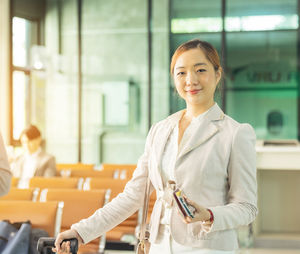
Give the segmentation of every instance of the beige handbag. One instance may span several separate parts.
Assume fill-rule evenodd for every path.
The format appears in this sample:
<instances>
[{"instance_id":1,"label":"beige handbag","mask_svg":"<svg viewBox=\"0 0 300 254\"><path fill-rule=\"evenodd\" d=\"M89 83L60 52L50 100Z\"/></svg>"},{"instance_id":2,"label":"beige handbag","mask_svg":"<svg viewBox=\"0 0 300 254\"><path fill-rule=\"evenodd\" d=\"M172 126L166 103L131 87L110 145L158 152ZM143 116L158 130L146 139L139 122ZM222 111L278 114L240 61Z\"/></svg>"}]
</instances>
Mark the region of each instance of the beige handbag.
<instances>
[{"instance_id":1,"label":"beige handbag","mask_svg":"<svg viewBox=\"0 0 300 254\"><path fill-rule=\"evenodd\" d=\"M148 212L148 207L150 196L150 179L148 176L147 186L146 184L145 193L144 204L143 209L141 225L140 230L139 238L139 242L137 246L136 253L137 254L148 254L150 249L151 244L150 244L149 240L150 234L146 227L147 216Z\"/></svg>"}]
</instances>

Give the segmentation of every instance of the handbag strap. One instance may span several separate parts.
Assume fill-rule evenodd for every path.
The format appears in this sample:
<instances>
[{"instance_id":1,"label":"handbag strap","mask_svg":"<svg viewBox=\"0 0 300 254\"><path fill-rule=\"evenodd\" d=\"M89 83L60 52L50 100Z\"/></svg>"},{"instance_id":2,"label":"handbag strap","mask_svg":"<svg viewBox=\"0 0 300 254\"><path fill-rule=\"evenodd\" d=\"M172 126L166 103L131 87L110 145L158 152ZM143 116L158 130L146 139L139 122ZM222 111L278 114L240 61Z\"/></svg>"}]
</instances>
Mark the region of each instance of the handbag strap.
<instances>
[{"instance_id":1,"label":"handbag strap","mask_svg":"<svg viewBox=\"0 0 300 254\"><path fill-rule=\"evenodd\" d=\"M139 238L140 241L143 241L145 239L146 229L146 224L148 211L148 207L150 196L150 179L148 176L148 178L145 190L144 201L142 216L141 227Z\"/></svg>"}]
</instances>

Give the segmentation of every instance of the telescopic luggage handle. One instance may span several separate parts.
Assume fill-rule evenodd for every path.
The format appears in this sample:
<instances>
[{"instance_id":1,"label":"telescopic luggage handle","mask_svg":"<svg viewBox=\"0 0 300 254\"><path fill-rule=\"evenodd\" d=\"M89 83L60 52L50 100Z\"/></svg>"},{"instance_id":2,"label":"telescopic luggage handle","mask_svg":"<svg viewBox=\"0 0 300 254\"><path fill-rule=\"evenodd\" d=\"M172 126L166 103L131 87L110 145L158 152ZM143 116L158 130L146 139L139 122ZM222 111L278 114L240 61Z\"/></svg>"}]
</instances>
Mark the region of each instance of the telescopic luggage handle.
<instances>
[{"instance_id":1,"label":"telescopic luggage handle","mask_svg":"<svg viewBox=\"0 0 300 254\"><path fill-rule=\"evenodd\" d=\"M56 238L52 237L42 237L40 238L39 238L37 246L38 253L42 254L46 254L53 253L51 250L54 245ZM73 254L77 254L78 248L78 241L76 238L73 238L69 239L65 239L61 242L65 242L69 241L70 243L70 252Z\"/></svg>"}]
</instances>

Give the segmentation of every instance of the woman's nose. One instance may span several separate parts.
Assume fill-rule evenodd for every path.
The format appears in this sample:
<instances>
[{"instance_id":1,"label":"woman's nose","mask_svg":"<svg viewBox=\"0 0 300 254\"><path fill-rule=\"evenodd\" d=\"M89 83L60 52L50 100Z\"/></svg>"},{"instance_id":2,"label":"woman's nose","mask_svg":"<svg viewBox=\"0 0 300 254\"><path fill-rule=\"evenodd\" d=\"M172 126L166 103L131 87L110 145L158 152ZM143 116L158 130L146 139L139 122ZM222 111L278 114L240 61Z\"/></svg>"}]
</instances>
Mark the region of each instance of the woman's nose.
<instances>
[{"instance_id":1,"label":"woman's nose","mask_svg":"<svg viewBox=\"0 0 300 254\"><path fill-rule=\"evenodd\" d=\"M186 76L186 84L189 85L193 85L198 83L198 79L196 73L194 72L188 72Z\"/></svg>"}]
</instances>

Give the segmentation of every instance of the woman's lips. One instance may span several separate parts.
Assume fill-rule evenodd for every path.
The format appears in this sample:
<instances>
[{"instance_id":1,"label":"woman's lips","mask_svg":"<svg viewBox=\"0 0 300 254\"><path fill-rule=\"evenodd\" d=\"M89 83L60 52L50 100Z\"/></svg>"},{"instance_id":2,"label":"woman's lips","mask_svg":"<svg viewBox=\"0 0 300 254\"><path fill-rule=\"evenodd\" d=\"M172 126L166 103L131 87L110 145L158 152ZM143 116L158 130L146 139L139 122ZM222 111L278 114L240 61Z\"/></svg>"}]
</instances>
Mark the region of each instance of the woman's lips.
<instances>
[{"instance_id":1,"label":"woman's lips","mask_svg":"<svg viewBox=\"0 0 300 254\"><path fill-rule=\"evenodd\" d=\"M198 93L203 90L201 89L196 89L187 91L189 93L193 95Z\"/></svg>"}]
</instances>

